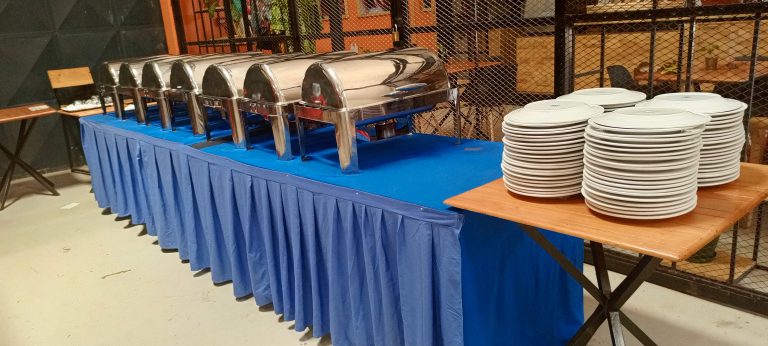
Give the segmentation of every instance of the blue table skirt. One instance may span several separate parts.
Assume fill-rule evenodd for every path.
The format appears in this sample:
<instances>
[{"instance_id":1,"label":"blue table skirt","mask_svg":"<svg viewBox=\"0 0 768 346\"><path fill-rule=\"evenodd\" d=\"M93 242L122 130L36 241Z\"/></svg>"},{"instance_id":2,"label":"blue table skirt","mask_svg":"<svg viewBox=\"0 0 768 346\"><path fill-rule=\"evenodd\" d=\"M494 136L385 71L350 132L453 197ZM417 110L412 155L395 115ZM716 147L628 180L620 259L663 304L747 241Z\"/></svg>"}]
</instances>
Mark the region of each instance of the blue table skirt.
<instances>
[{"instance_id":1,"label":"blue table skirt","mask_svg":"<svg viewBox=\"0 0 768 346\"><path fill-rule=\"evenodd\" d=\"M583 322L582 289L512 222L452 209L441 203L446 198L499 177L500 144L471 140L457 146L451 138L423 135L398 137L386 143L360 144L361 174L341 175L330 131L312 137L313 158L309 161L278 162L266 137L254 138L255 150L241 151L226 143L199 151L188 146L200 141L181 131L172 133L103 115L81 119L83 145L91 172L95 195L99 205L123 216L131 216L133 223L144 223L163 248L178 249L181 258L189 261L192 271L210 267L214 283L232 280L235 297L253 294L258 305L273 303L276 312L295 322L298 332L312 325L315 337L330 333L336 345L449 345L564 344ZM582 240L547 232L546 236L579 267L583 260Z\"/></svg>"}]
</instances>

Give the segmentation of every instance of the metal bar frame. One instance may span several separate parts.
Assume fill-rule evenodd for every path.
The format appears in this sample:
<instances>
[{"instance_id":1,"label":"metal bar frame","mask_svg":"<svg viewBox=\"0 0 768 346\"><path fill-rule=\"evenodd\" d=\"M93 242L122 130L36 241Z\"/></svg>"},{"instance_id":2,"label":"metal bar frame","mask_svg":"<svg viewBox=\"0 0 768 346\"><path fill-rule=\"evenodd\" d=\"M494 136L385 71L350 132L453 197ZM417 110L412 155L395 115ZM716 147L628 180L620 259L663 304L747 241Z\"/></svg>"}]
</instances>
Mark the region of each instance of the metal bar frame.
<instances>
[{"instance_id":1,"label":"metal bar frame","mask_svg":"<svg viewBox=\"0 0 768 346\"><path fill-rule=\"evenodd\" d=\"M650 256L642 256L632 270L620 284L612 291L610 282L603 244L596 242L590 242L597 281L597 287L561 252L535 227L520 224L522 230L547 253L591 295L596 299L598 306L569 341L568 345L586 345L600 326L607 320L613 345L624 345L623 327L646 345L655 345L651 338L640 329L634 322L621 312L622 307L637 290L654 272L661 262L661 259Z\"/></svg>"},{"instance_id":2,"label":"metal bar frame","mask_svg":"<svg viewBox=\"0 0 768 346\"><path fill-rule=\"evenodd\" d=\"M0 210L6 209L6 202L15 170L17 165L25 171L54 196L60 195L55 188L55 184L46 178L29 164L21 159L21 154L33 129L39 118L21 120L17 137L16 147L13 152L0 143L0 151L11 161L0 180Z\"/></svg>"}]
</instances>

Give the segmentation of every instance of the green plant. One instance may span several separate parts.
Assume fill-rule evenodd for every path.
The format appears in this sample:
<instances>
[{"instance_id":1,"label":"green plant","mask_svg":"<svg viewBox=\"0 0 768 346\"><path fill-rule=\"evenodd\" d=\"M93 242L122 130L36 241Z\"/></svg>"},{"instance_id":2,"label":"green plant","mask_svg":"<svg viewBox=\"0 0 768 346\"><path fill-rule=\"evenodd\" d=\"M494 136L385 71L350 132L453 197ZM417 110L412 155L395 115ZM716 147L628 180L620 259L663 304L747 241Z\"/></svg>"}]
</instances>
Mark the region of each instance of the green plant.
<instances>
[{"instance_id":1,"label":"green plant","mask_svg":"<svg viewBox=\"0 0 768 346\"><path fill-rule=\"evenodd\" d=\"M712 44L708 45L704 48L706 57L714 57L719 48L719 45L715 44Z\"/></svg>"},{"instance_id":2,"label":"green plant","mask_svg":"<svg viewBox=\"0 0 768 346\"><path fill-rule=\"evenodd\" d=\"M229 0L231 5L231 11L232 21L235 23L239 22L242 18L243 8L242 10L241 1ZM205 0L206 7L210 18L214 18L216 15L216 11L219 5L219 0Z\"/></svg>"}]
</instances>

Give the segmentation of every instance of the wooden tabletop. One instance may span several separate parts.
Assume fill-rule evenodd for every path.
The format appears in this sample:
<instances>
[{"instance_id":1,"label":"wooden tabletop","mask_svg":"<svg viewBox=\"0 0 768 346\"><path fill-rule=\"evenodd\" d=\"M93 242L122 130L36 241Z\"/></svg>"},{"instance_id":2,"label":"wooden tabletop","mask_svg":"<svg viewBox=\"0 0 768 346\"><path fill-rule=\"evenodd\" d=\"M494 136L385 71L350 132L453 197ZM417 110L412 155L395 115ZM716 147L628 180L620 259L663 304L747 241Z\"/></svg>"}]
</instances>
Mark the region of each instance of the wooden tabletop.
<instances>
[{"instance_id":1,"label":"wooden tabletop","mask_svg":"<svg viewBox=\"0 0 768 346\"><path fill-rule=\"evenodd\" d=\"M731 183L718 187L700 188L698 194L698 204L695 210L683 216L662 220L638 221L604 216L588 209L581 196L564 199L548 199L523 197L508 192L501 179L448 199L444 202L451 206L585 239L676 262L687 259L717 236L731 228L737 221L759 205L768 195L768 166L742 163L741 178Z\"/></svg>"},{"instance_id":2,"label":"wooden tabletop","mask_svg":"<svg viewBox=\"0 0 768 346\"><path fill-rule=\"evenodd\" d=\"M56 113L55 109L46 105L47 104L33 104L2 109L0 109L0 123L5 123L51 115Z\"/></svg>"},{"instance_id":3,"label":"wooden tabletop","mask_svg":"<svg viewBox=\"0 0 768 346\"><path fill-rule=\"evenodd\" d=\"M749 81L749 64L741 62L734 68L728 68L725 63L720 63L717 70L707 70L703 64L693 66L691 76L691 80L696 83L743 83ZM661 74L657 72L653 75L656 82L677 82L677 74ZM768 74L768 62L758 62L755 67L755 77L759 77ZM648 73L634 75L635 80L642 83L647 83L648 77ZM680 77L685 81L685 70Z\"/></svg>"},{"instance_id":4,"label":"wooden tabletop","mask_svg":"<svg viewBox=\"0 0 768 346\"><path fill-rule=\"evenodd\" d=\"M449 60L445 65L447 73L452 74L466 71L478 68L484 68L503 64L503 62L497 61L476 61L478 62L467 60Z\"/></svg>"}]
</instances>

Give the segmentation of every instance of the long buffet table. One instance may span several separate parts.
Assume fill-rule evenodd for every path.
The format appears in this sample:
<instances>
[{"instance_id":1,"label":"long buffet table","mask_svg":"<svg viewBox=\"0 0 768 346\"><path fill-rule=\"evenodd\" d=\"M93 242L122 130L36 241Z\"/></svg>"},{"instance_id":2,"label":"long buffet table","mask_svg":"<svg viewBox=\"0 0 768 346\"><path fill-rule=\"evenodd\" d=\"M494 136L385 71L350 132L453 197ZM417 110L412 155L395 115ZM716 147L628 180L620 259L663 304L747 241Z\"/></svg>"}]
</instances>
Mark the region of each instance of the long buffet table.
<instances>
[{"instance_id":1,"label":"long buffet table","mask_svg":"<svg viewBox=\"0 0 768 346\"><path fill-rule=\"evenodd\" d=\"M312 160L277 161L268 135L255 137L253 151L238 150L228 143L195 149L204 139L192 136L183 125L174 133L108 116L81 118L82 140L98 205L146 226L149 234L157 236L160 247L177 250L193 271L210 268L213 282L232 281L236 298L253 294L257 305L273 303L275 312L296 323L298 332L312 325L315 337L331 333L335 345L431 345L564 344L583 323L582 287L512 222L449 207L442 202L449 197L500 177L501 144L470 139L457 146L452 138L427 135L402 136L379 143L359 144L361 174L343 175L339 170L332 131L319 131L311 136ZM583 260L583 240L544 231L545 236L579 269Z\"/></svg>"}]
</instances>

